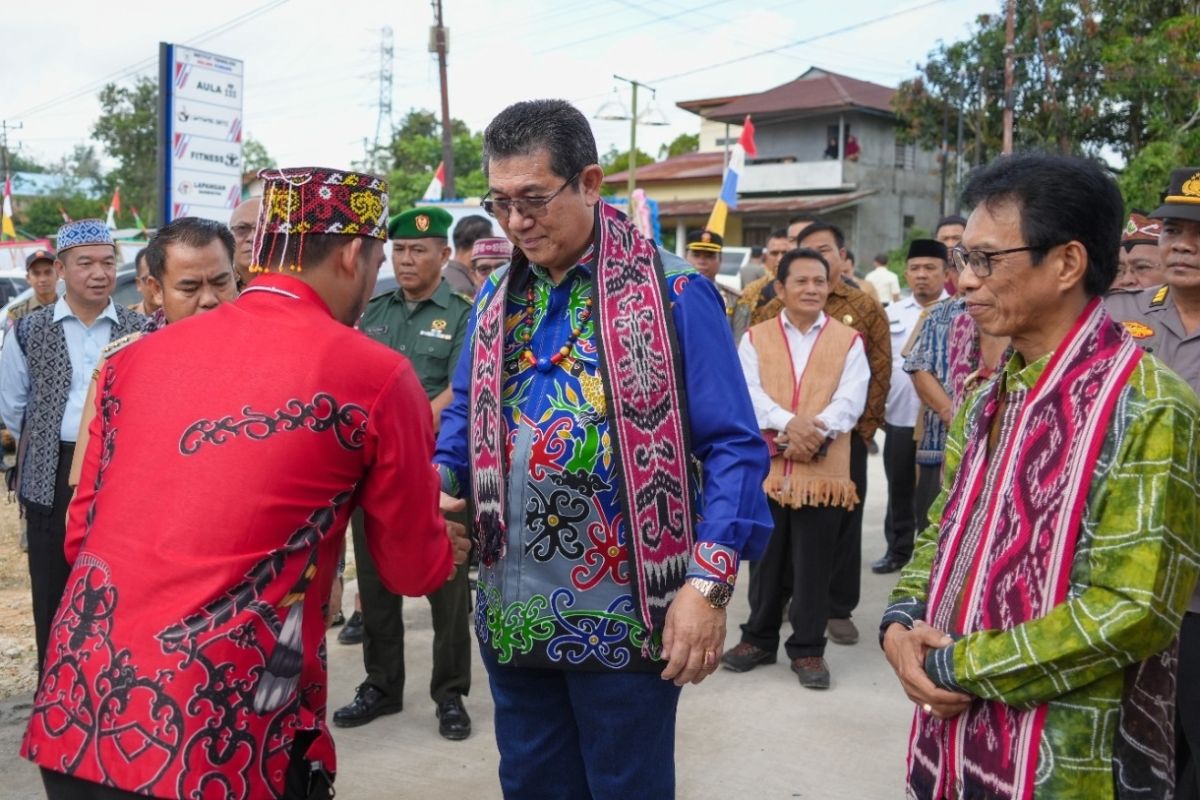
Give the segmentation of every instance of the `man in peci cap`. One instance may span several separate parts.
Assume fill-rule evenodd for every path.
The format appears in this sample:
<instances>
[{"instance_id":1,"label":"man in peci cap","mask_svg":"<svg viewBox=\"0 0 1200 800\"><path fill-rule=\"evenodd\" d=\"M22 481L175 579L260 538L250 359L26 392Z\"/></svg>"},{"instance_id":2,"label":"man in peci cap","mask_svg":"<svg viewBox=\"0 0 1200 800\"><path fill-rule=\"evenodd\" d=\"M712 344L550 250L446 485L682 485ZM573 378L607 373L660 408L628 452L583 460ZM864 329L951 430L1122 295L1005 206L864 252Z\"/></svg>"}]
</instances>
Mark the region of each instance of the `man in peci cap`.
<instances>
[{"instance_id":1,"label":"man in peci cap","mask_svg":"<svg viewBox=\"0 0 1200 800\"><path fill-rule=\"evenodd\" d=\"M723 285L717 279L720 270L723 248L723 237L719 234L706 230L692 232L688 234L685 258L699 272L715 284L724 301L727 317L731 319L735 305L740 296L739 292Z\"/></svg>"},{"instance_id":2,"label":"man in peci cap","mask_svg":"<svg viewBox=\"0 0 1200 800\"><path fill-rule=\"evenodd\" d=\"M1158 255L1165 269L1163 286L1124 292L1110 292L1105 299L1106 306L1115 319L1121 322L1138 345L1164 362L1183 378L1196 392L1200 394L1200 167L1184 167L1172 171L1163 204L1148 216L1161 225L1158 242ZM1176 706L1176 718L1177 797L1186 800L1200 798L1200 630L1200 592L1199 588L1191 597L1180 632Z\"/></svg>"},{"instance_id":3,"label":"man in peci cap","mask_svg":"<svg viewBox=\"0 0 1200 800\"><path fill-rule=\"evenodd\" d=\"M1123 231L1118 256L1118 273L1110 290L1128 291L1158 286L1163 283L1165 269L1158 247L1162 223L1135 211L1130 216Z\"/></svg>"},{"instance_id":4,"label":"man in peci cap","mask_svg":"<svg viewBox=\"0 0 1200 800\"><path fill-rule=\"evenodd\" d=\"M98 381L96 410L79 486L71 507L65 551L72 570L51 635L43 681L35 698L21 754L40 765L50 798L198 798L214 790L227 797L329 798L336 761L326 724L325 607L347 521L355 506L364 510L366 537L382 580L392 591L423 595L440 587L467 555L461 528L447 529L439 510L429 414L411 413L427 401L407 360L352 330L374 288L386 235L387 184L374 176L317 168L264 170L265 196L255 235L254 281L237 301L160 330L110 356ZM146 517L144 506L147 485L171 513ZM103 714L103 724L86 724L91 714Z\"/></svg>"},{"instance_id":5,"label":"man in peci cap","mask_svg":"<svg viewBox=\"0 0 1200 800\"><path fill-rule=\"evenodd\" d=\"M512 256L512 245L507 239L499 238L485 238L476 241L472 248L471 255L471 276L476 292L486 283L492 272L508 263Z\"/></svg>"},{"instance_id":6,"label":"man in peci cap","mask_svg":"<svg viewBox=\"0 0 1200 800\"><path fill-rule=\"evenodd\" d=\"M116 252L110 232L102 220L88 219L64 224L58 231L55 267L66 288L64 297L21 318L8 333L0 362L0 417L19 442L17 495L27 518L30 574L39 669L45 661L52 618L67 581L68 565L63 556L67 504L71 497L68 477L89 379L106 344L140 329L146 318L111 301L116 271Z\"/></svg>"},{"instance_id":7,"label":"man in peci cap","mask_svg":"<svg viewBox=\"0 0 1200 800\"><path fill-rule=\"evenodd\" d=\"M8 312L6 329L12 327L18 320L32 312L57 300L57 274L55 268L56 255L52 250L40 249L30 254L26 260L26 278L33 292L31 296L11 307Z\"/></svg>"},{"instance_id":8,"label":"man in peci cap","mask_svg":"<svg viewBox=\"0 0 1200 800\"><path fill-rule=\"evenodd\" d=\"M430 421L436 431L441 412L451 398L450 379L462 348L472 299L454 292L442 271L449 254L446 238L454 218L439 207L419 207L401 213L391 220L392 264L399 288L371 299L358 327L371 338L408 358L427 398ZM333 723L340 727L355 727L402 709L405 678L403 598L384 586L369 546L362 513L353 514L351 521L363 630L363 658L366 676L353 701L334 712ZM471 647L469 626L470 604L467 567L464 563L447 584L429 595L434 634L430 693L436 707L440 734L447 739L460 740L470 735L471 723L461 698L470 692Z\"/></svg>"}]
</instances>

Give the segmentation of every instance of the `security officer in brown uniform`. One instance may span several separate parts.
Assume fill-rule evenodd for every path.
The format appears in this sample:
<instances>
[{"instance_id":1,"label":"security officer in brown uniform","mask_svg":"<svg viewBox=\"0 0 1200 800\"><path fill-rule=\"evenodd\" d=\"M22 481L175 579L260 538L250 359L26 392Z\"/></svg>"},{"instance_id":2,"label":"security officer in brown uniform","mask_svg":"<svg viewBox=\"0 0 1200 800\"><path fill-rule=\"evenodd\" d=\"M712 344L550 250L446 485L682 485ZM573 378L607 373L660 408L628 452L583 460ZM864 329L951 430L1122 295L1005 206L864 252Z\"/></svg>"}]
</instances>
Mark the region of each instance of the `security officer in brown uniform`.
<instances>
[{"instance_id":1,"label":"security officer in brown uniform","mask_svg":"<svg viewBox=\"0 0 1200 800\"><path fill-rule=\"evenodd\" d=\"M428 396L435 427L452 396L450 381L464 341L473 300L452 290L441 274L450 254L447 237L454 218L441 207L419 207L398 215L389 223L393 266L399 289L372 298L358 326L367 335L408 357ZM400 712L405 674L402 609L402 597L390 593L380 582L366 544L360 515L352 517L353 540L362 610L365 681L358 687L354 701L334 713L333 722L340 727L363 725L381 715ZM431 695L436 705L441 736L459 741L470 735L471 722L461 699L469 692L471 667L470 602L467 569L465 563L445 586L429 596L434 630Z\"/></svg>"},{"instance_id":2,"label":"security officer in brown uniform","mask_svg":"<svg viewBox=\"0 0 1200 800\"><path fill-rule=\"evenodd\" d=\"M1173 170L1163 204L1148 216L1163 222L1158 242L1160 258L1165 267L1165 285L1131 292L1112 292L1104 298L1111 315L1124 326L1139 345L1169 366L1200 395L1200 166ZM1200 799L1200 591L1198 587L1184 616L1179 639L1176 708L1176 729L1177 799L1184 800Z\"/></svg>"},{"instance_id":3,"label":"security officer in brown uniform","mask_svg":"<svg viewBox=\"0 0 1200 800\"><path fill-rule=\"evenodd\" d=\"M34 294L24 300L15 304L8 310L6 328L12 326L21 318L43 306L53 304L57 299L57 275L54 265L56 255L52 250L40 249L30 254L26 260L26 278Z\"/></svg>"}]
</instances>

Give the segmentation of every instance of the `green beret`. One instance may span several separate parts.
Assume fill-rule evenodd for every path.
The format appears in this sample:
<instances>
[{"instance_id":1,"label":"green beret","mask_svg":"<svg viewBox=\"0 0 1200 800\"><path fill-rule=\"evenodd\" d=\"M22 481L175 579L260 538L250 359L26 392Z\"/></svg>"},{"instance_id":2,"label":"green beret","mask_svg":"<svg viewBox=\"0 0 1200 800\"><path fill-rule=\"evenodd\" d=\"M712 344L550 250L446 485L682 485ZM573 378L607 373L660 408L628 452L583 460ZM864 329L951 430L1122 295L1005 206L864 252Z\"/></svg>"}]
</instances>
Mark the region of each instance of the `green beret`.
<instances>
[{"instance_id":1,"label":"green beret","mask_svg":"<svg viewBox=\"0 0 1200 800\"><path fill-rule=\"evenodd\" d=\"M388 230L390 239L447 238L454 221L453 216L443 208L427 206L414 208L396 215L390 220Z\"/></svg>"}]
</instances>

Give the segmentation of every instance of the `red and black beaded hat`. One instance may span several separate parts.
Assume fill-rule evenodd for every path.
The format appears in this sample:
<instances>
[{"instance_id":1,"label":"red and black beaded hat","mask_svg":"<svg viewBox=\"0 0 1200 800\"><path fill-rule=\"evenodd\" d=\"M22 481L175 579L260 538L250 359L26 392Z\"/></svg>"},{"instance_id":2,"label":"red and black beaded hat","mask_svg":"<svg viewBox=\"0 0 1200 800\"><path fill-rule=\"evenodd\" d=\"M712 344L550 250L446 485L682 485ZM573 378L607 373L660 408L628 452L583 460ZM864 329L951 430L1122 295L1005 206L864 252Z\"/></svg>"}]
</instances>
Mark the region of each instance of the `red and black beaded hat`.
<instances>
[{"instance_id":1,"label":"red and black beaded hat","mask_svg":"<svg viewBox=\"0 0 1200 800\"><path fill-rule=\"evenodd\" d=\"M264 182L263 199L255 232L253 273L272 269L301 271L304 236L317 234L364 236L386 241L389 201L386 180L367 174L314 167L260 170L257 177ZM291 236L300 236L293 263L284 264L289 250L288 241ZM276 236L267 254L262 252L262 240L269 234Z\"/></svg>"}]
</instances>

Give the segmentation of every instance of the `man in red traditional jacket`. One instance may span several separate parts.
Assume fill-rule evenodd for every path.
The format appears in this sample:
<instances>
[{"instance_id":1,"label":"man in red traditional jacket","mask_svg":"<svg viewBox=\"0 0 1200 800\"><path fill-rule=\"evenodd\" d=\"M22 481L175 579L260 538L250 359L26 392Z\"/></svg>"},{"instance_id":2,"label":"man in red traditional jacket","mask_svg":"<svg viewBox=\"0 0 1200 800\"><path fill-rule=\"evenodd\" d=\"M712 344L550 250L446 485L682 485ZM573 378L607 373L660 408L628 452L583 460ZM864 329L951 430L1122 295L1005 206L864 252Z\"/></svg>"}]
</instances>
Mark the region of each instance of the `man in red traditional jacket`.
<instances>
[{"instance_id":1,"label":"man in red traditional jacket","mask_svg":"<svg viewBox=\"0 0 1200 800\"><path fill-rule=\"evenodd\" d=\"M441 586L467 554L461 528L448 529L439 512L431 424L424 393L407 360L350 328L365 306L383 258L388 202L384 181L368 175L304 168L264 171L265 195L256 233L254 270L263 273L238 301L170 326L117 352L103 366L80 484L69 512L66 555L73 568L51 632L46 664L21 752L41 766L48 794L54 798L166 797L329 798L335 753L325 722L326 685L324 609L349 515L357 505L364 511L367 541L382 581L392 592L424 596ZM146 524L144 505L147 487L169 512Z\"/></svg>"}]
</instances>

